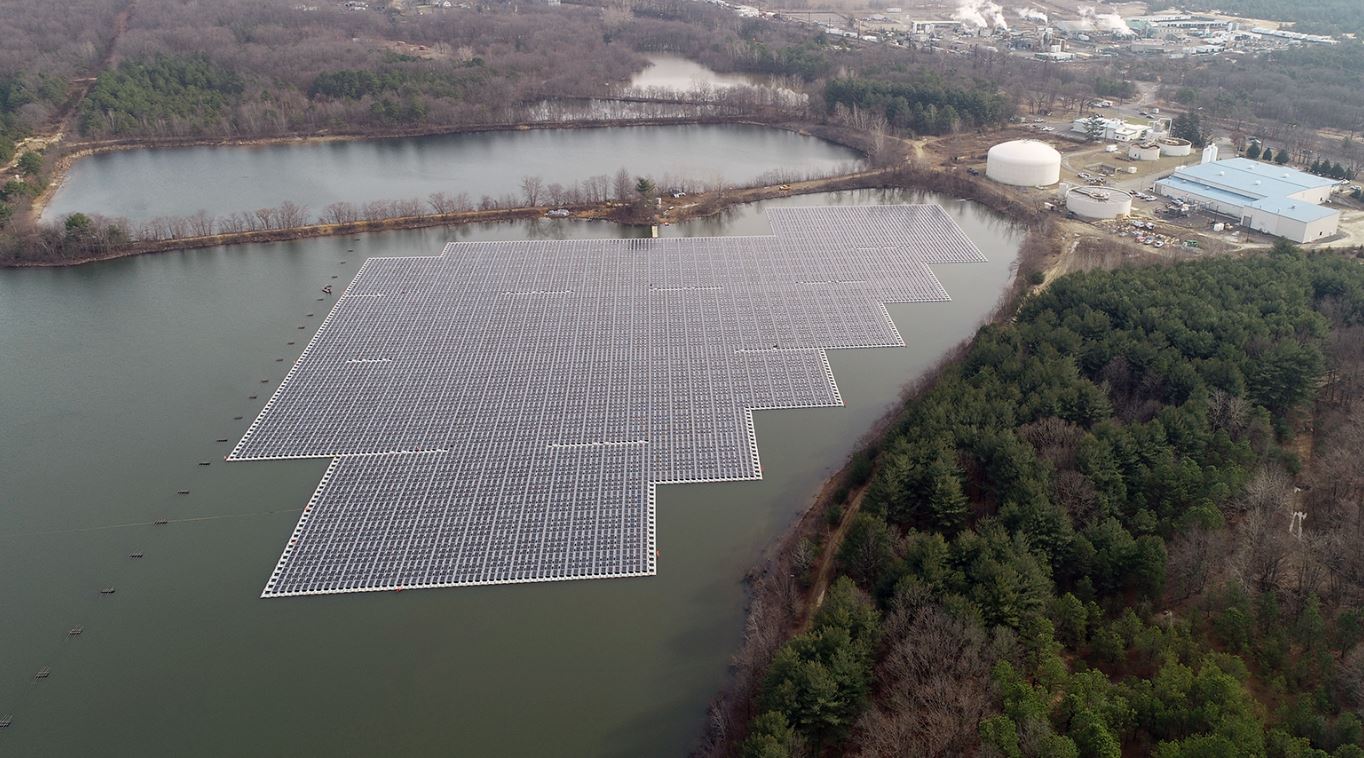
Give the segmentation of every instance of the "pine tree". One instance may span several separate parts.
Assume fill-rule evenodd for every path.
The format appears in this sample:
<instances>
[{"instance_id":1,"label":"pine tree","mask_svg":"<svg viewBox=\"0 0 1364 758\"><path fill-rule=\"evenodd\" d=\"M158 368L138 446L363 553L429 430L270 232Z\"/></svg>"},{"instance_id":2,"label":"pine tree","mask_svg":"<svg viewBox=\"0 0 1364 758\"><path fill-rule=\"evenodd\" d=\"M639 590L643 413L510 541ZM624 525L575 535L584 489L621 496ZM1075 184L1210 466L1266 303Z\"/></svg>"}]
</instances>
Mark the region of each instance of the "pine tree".
<instances>
[{"instance_id":1,"label":"pine tree","mask_svg":"<svg viewBox=\"0 0 1364 758\"><path fill-rule=\"evenodd\" d=\"M1262 147L1258 141L1252 141L1246 150L1246 157L1252 160L1257 160L1261 157Z\"/></svg>"},{"instance_id":2,"label":"pine tree","mask_svg":"<svg viewBox=\"0 0 1364 758\"><path fill-rule=\"evenodd\" d=\"M1096 114L1089 117L1084 124L1085 132L1087 140L1092 141L1098 141L1103 139L1105 131L1104 119L1100 116Z\"/></svg>"},{"instance_id":3,"label":"pine tree","mask_svg":"<svg viewBox=\"0 0 1364 758\"><path fill-rule=\"evenodd\" d=\"M1289 152L1286 148L1282 148L1275 156L1274 160L1276 164L1285 165L1289 162Z\"/></svg>"},{"instance_id":4,"label":"pine tree","mask_svg":"<svg viewBox=\"0 0 1364 758\"><path fill-rule=\"evenodd\" d=\"M1272 149L1268 147L1265 147L1260 157L1260 159L1266 162L1271 162L1274 158L1274 154Z\"/></svg>"}]
</instances>

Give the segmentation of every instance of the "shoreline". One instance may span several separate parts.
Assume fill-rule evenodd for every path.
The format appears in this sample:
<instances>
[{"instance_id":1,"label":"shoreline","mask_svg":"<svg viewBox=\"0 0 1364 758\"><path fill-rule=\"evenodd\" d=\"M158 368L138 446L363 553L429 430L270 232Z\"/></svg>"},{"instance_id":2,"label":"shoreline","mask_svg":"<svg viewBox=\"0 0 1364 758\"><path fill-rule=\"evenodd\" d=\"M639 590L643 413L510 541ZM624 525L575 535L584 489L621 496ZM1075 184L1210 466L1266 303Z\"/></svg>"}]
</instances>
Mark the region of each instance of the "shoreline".
<instances>
[{"instance_id":1,"label":"shoreline","mask_svg":"<svg viewBox=\"0 0 1364 758\"><path fill-rule=\"evenodd\" d=\"M555 206L527 206L499 209L459 211L340 223L321 223L278 229L267 229L132 243L120 248L75 258L46 261L0 261L0 268L65 268L149 254L245 244L275 243L310 238L372 232L543 218ZM671 198L654 220L654 224L668 224L714 215L736 205L786 196L796 196L828 191L871 188L886 185L886 179L894 176L898 169L886 168L776 185L729 189L689 196L679 202ZM612 202L565 207L573 213L564 220L605 221L627 225L648 225L621 217L630 207Z\"/></svg>"}]
</instances>

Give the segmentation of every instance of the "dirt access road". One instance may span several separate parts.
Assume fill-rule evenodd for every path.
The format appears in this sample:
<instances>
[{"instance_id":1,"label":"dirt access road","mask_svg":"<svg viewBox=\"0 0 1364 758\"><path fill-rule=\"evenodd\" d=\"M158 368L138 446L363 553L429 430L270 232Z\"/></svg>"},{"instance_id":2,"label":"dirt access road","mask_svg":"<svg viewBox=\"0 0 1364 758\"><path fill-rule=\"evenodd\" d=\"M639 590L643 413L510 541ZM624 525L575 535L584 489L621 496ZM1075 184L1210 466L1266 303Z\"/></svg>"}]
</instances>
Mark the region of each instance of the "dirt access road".
<instances>
[{"instance_id":1,"label":"dirt access road","mask_svg":"<svg viewBox=\"0 0 1364 758\"><path fill-rule=\"evenodd\" d=\"M7 174L13 170L20 156L27 152L42 151L60 143L72 130L80 105L96 81L99 74L114 65L118 42L126 31L135 8L136 0L130 0L116 17L108 45L91 75L72 79L69 83L69 94L62 108L48 128L43 131L25 138L17 143L14 155L10 161L0 167L0 174Z\"/></svg>"}]
</instances>

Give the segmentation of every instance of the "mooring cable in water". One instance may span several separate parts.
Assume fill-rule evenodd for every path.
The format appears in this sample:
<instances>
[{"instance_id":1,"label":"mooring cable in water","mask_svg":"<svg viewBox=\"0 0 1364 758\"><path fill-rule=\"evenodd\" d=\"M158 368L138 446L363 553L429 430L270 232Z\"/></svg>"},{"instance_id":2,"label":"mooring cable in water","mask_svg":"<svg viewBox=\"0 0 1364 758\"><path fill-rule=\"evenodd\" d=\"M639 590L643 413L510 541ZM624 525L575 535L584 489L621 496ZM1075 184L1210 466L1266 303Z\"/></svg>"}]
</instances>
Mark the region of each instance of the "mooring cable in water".
<instances>
[{"instance_id":1,"label":"mooring cable in water","mask_svg":"<svg viewBox=\"0 0 1364 758\"><path fill-rule=\"evenodd\" d=\"M7 533L0 533L0 538L9 537L28 537L100 531L145 526L155 526L178 523L197 522L239 518L245 518L272 515L282 513L301 513L302 508L293 508L251 513L224 514L142 522L137 522L65 529Z\"/></svg>"}]
</instances>

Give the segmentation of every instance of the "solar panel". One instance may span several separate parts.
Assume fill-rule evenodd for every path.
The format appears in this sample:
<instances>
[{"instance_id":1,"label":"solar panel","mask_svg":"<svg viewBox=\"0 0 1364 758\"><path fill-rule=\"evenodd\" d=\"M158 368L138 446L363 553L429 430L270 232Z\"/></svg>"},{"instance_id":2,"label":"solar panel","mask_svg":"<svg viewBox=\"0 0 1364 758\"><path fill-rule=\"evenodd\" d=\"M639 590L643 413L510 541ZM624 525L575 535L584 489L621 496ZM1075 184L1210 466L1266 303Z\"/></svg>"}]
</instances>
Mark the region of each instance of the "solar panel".
<instances>
[{"instance_id":1,"label":"solar panel","mask_svg":"<svg viewBox=\"0 0 1364 758\"><path fill-rule=\"evenodd\" d=\"M274 596L646 575L655 573L654 486L660 483L743 480L761 477L751 411L842 404L826 349L903 346L885 304L948 299L928 264L984 261L979 250L939 206L924 206L776 209L768 212L774 235L746 237L452 243L437 257L369 258L228 459L233 460L327 457L333 462L306 508L262 596Z\"/></svg>"}]
</instances>

